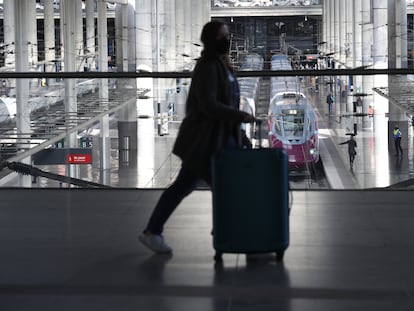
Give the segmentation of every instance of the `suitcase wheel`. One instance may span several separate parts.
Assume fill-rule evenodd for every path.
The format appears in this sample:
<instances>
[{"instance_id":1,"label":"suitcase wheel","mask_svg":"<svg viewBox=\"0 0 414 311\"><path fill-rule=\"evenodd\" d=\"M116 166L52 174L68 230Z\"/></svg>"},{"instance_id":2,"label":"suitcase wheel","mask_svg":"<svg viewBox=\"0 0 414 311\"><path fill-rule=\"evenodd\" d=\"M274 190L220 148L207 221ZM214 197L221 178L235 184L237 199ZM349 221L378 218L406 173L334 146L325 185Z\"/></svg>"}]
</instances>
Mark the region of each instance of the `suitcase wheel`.
<instances>
[{"instance_id":1,"label":"suitcase wheel","mask_svg":"<svg viewBox=\"0 0 414 311\"><path fill-rule=\"evenodd\" d=\"M217 262L221 262L223 261L222 257L222 253L220 252L216 252L214 256L214 260Z\"/></svg>"},{"instance_id":2,"label":"suitcase wheel","mask_svg":"<svg viewBox=\"0 0 414 311\"><path fill-rule=\"evenodd\" d=\"M284 253L284 251L282 250L278 251L276 253L276 261L279 262L283 261Z\"/></svg>"}]
</instances>

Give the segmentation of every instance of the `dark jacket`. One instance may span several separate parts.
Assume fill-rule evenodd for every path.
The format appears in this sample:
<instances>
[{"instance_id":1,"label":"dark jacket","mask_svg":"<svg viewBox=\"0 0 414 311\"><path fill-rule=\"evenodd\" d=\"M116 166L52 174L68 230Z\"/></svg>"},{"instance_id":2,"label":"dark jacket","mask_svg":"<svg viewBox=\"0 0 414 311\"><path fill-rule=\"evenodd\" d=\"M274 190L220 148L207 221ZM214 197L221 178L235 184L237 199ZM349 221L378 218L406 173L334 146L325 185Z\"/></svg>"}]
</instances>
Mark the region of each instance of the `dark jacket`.
<instances>
[{"instance_id":1,"label":"dark jacket","mask_svg":"<svg viewBox=\"0 0 414 311\"><path fill-rule=\"evenodd\" d=\"M247 113L231 107L232 99L232 90L224 62L217 57L198 60L193 72L192 80L186 105L186 115L180 127L173 149L173 153L181 158L183 167L187 168L197 176L209 182L211 177L210 172L211 168L210 164L213 153L224 146L228 142L230 135L233 135L236 141L240 142L240 124L247 114Z\"/></svg>"},{"instance_id":2,"label":"dark jacket","mask_svg":"<svg viewBox=\"0 0 414 311\"><path fill-rule=\"evenodd\" d=\"M332 95L330 94L328 94L327 97L326 101L328 105L332 104L334 101L334 99Z\"/></svg>"},{"instance_id":3,"label":"dark jacket","mask_svg":"<svg viewBox=\"0 0 414 311\"><path fill-rule=\"evenodd\" d=\"M348 151L349 155L356 155L356 149L354 149L358 146L357 145L356 141L352 139L353 140L349 139L351 140L348 140L344 142L340 143L340 145L347 144L348 144Z\"/></svg>"}]
</instances>

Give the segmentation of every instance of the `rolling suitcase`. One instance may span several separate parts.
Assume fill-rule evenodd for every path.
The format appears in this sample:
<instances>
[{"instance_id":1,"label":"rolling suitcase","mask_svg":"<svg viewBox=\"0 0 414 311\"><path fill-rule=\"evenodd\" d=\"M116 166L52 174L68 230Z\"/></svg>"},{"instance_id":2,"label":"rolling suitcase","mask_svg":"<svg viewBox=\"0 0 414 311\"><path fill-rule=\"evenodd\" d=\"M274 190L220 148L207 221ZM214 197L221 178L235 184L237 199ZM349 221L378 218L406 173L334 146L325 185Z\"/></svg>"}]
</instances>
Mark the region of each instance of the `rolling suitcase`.
<instances>
[{"instance_id":1,"label":"rolling suitcase","mask_svg":"<svg viewBox=\"0 0 414 311\"><path fill-rule=\"evenodd\" d=\"M212 190L213 212L213 246L216 250L215 261L222 261L222 253L261 253L276 252L276 260L281 261L289 244L288 168L287 155L283 149L277 149L261 148L257 149L227 149L217 152L212 159Z\"/></svg>"}]
</instances>

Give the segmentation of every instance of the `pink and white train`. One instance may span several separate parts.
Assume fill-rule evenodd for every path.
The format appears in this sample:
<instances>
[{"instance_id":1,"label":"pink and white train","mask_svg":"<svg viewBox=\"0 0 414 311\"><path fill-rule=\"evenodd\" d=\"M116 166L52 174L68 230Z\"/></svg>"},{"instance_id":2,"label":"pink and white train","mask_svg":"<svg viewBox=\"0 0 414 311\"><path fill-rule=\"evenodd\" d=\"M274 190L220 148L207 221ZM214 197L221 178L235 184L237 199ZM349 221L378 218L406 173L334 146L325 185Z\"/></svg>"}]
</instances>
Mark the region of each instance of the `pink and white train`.
<instances>
[{"instance_id":1,"label":"pink and white train","mask_svg":"<svg viewBox=\"0 0 414 311\"><path fill-rule=\"evenodd\" d=\"M268 131L269 146L272 148L282 148L288 153L288 162L290 170L311 172L319 161L318 121L313 107L309 100L300 90L300 84L297 77L272 77L270 89L270 101L268 113ZM271 66L272 70L291 70L293 69L286 55L273 55L271 62Z\"/></svg>"}]
</instances>

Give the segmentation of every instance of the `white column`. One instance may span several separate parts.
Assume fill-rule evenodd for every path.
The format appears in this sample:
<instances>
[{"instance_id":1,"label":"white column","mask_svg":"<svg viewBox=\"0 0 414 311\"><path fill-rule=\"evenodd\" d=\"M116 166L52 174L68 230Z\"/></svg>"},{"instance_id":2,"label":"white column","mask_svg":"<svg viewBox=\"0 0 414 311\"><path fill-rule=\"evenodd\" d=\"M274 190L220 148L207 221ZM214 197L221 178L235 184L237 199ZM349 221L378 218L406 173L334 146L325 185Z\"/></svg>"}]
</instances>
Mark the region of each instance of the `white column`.
<instances>
[{"instance_id":1,"label":"white column","mask_svg":"<svg viewBox=\"0 0 414 311\"><path fill-rule=\"evenodd\" d=\"M371 56L373 40L372 37L373 24L372 17L371 12L372 14L371 0L362 0L362 66L372 66L372 54ZM369 76L363 76L362 81L363 79L363 83L362 92L365 93L370 92L373 86L373 77Z\"/></svg>"},{"instance_id":2,"label":"white column","mask_svg":"<svg viewBox=\"0 0 414 311\"><path fill-rule=\"evenodd\" d=\"M127 7L122 6L122 14L124 20L125 18L128 27L124 33L127 37L127 42L123 46L128 49L127 55L128 63L128 71L135 71L137 64L136 60L137 54L136 50L140 48L136 41L137 40L136 33L135 28L136 30L135 15L135 1L132 6L130 3ZM135 80L134 85L136 88ZM119 4L116 6L121 6Z\"/></svg>"},{"instance_id":3,"label":"white column","mask_svg":"<svg viewBox=\"0 0 414 311\"><path fill-rule=\"evenodd\" d=\"M362 66L362 12L362 5L361 0L353 0L353 5L354 5L353 9L354 15L353 26L353 37L352 35L353 41L352 40L353 49L353 67L356 68ZM354 76L354 92L362 93L362 76Z\"/></svg>"},{"instance_id":4,"label":"white column","mask_svg":"<svg viewBox=\"0 0 414 311\"><path fill-rule=\"evenodd\" d=\"M407 68L407 41L408 36L407 31L407 0L395 0L396 24L395 23L396 29L396 42L397 60L399 68Z\"/></svg>"},{"instance_id":5,"label":"white column","mask_svg":"<svg viewBox=\"0 0 414 311\"><path fill-rule=\"evenodd\" d=\"M329 50L330 53L335 53L335 9L335 1L337 0L330 0L329 3L329 7L330 23L329 28L330 26L330 36L329 45L330 49ZM335 56L336 55L333 55L333 59Z\"/></svg>"},{"instance_id":6,"label":"white column","mask_svg":"<svg viewBox=\"0 0 414 311\"><path fill-rule=\"evenodd\" d=\"M63 40L64 44L64 68L65 72L72 72L76 71L76 36L75 3L71 0L61 0L60 4L61 8L61 16L63 24L63 32L64 36ZM65 109L65 113L68 118L66 121L68 127L73 127L77 125L77 119L73 117L77 112L76 81L75 79L64 79L65 93L64 101ZM76 132L66 136L66 143L65 147L74 148L78 146L77 141L77 134ZM69 176L77 178L79 174L79 167L76 165L69 165Z\"/></svg>"},{"instance_id":7,"label":"white column","mask_svg":"<svg viewBox=\"0 0 414 311\"><path fill-rule=\"evenodd\" d=\"M176 45L177 45L176 30L175 0L166 1L166 21L167 29L165 45L166 53L166 62L165 71L175 71L176 69L177 52ZM168 112L170 108L169 105L174 105L175 96L176 90L176 78L172 79L162 79L165 83L165 94L166 98L165 107L165 112Z\"/></svg>"},{"instance_id":8,"label":"white column","mask_svg":"<svg viewBox=\"0 0 414 311\"><path fill-rule=\"evenodd\" d=\"M353 39L354 31L353 33L354 17L354 1L349 1L346 6L346 43L346 64L348 68L352 68L353 66Z\"/></svg>"},{"instance_id":9,"label":"white column","mask_svg":"<svg viewBox=\"0 0 414 311\"><path fill-rule=\"evenodd\" d=\"M124 54L128 52L124 47L123 41L128 39L122 36L126 34L124 32L128 30L123 27L128 27L122 23L125 23L124 13L123 6L127 7L127 4L122 6L120 5L116 5L115 16L115 44L117 48L117 53L116 51L115 59L117 66L117 71L119 72L123 71L127 71L127 53L125 58Z\"/></svg>"},{"instance_id":10,"label":"white column","mask_svg":"<svg viewBox=\"0 0 414 311\"><path fill-rule=\"evenodd\" d=\"M153 61L153 70L157 72L161 71L160 43L161 34L161 13L160 15L161 4L159 3L163 0L156 0L152 2L152 31L153 55L152 59ZM155 112L154 114L158 113L157 112L156 108L160 102L160 95L161 97L160 88L160 79L155 78L153 81L154 82L153 87L153 92L154 90L153 97L154 97L153 104Z\"/></svg>"},{"instance_id":11,"label":"white column","mask_svg":"<svg viewBox=\"0 0 414 311\"><path fill-rule=\"evenodd\" d=\"M136 29L135 18L130 20L129 17L129 5L122 5L121 9L122 21L122 27L121 36L123 40L121 45L123 58L122 67L124 71L132 71L136 70L136 48L137 50L136 33L130 28Z\"/></svg>"},{"instance_id":12,"label":"white column","mask_svg":"<svg viewBox=\"0 0 414 311\"><path fill-rule=\"evenodd\" d=\"M117 31L119 38L117 46L122 56L122 60L117 64L121 71L127 71L134 72L136 69L136 49L139 48L136 43L137 38L136 33L135 13L136 9L136 2L134 1L128 4L117 4L115 16L116 20ZM136 167L137 159L137 113L136 100L133 103L121 109L118 113L118 124L119 167L130 167L128 168ZM136 79L117 79L117 91L122 94L130 92L138 87Z\"/></svg>"},{"instance_id":13,"label":"white column","mask_svg":"<svg viewBox=\"0 0 414 311\"><path fill-rule=\"evenodd\" d=\"M169 27L168 22L167 15L169 14L168 9L169 9L167 1L163 0L158 0L158 9L159 37L158 44L159 50L159 54L158 71L168 71L167 56L167 52L169 39L168 27ZM166 100L166 89L167 81L164 79L158 79L158 99L157 104L159 103L160 111L156 111L163 113L167 111Z\"/></svg>"},{"instance_id":14,"label":"white column","mask_svg":"<svg viewBox=\"0 0 414 311\"><path fill-rule=\"evenodd\" d=\"M95 70L96 65L95 62L96 57L95 44L95 29L94 6L94 0L86 0L85 6L86 16L86 54L90 57L87 57L88 64L85 67L89 70Z\"/></svg>"},{"instance_id":15,"label":"white column","mask_svg":"<svg viewBox=\"0 0 414 311\"><path fill-rule=\"evenodd\" d=\"M4 18L3 22L4 32L4 39L5 61L5 66L15 66L15 44L14 46L15 40L15 11L14 0L4 0L3 7L4 5Z\"/></svg>"},{"instance_id":16,"label":"white column","mask_svg":"<svg viewBox=\"0 0 414 311\"><path fill-rule=\"evenodd\" d=\"M387 14L387 0L374 0L373 17L373 47L372 45L373 56L372 54L374 68L378 69L382 69L387 68L388 64L388 29L386 21L388 17Z\"/></svg>"},{"instance_id":17,"label":"white column","mask_svg":"<svg viewBox=\"0 0 414 311\"><path fill-rule=\"evenodd\" d=\"M28 23L29 23L28 35L27 40L28 38L29 50L29 63L32 67L36 65L37 65L38 60L38 56L37 33L37 28L36 13L35 0L29 0L27 4L28 4L28 10L26 18Z\"/></svg>"},{"instance_id":18,"label":"white column","mask_svg":"<svg viewBox=\"0 0 414 311\"><path fill-rule=\"evenodd\" d=\"M158 1L158 13L159 35L158 45L159 47L159 71L170 71L173 65L175 65L175 38L173 38L175 31L171 31L171 28L176 26L171 23L176 19L171 16L172 14L170 10L171 7L169 1ZM161 105L161 113L167 112L167 93L171 85L171 80L163 79L158 79L158 101ZM173 13L175 16L175 9Z\"/></svg>"},{"instance_id":19,"label":"white column","mask_svg":"<svg viewBox=\"0 0 414 311\"><path fill-rule=\"evenodd\" d=\"M331 1L333 0L325 0L324 2L323 0L324 6L324 19L326 26L326 37L324 41L326 41L326 44L324 44L325 48L325 52L326 54L330 52L330 42L331 38L330 31L330 17L331 19L330 11Z\"/></svg>"},{"instance_id":20,"label":"white column","mask_svg":"<svg viewBox=\"0 0 414 311\"><path fill-rule=\"evenodd\" d=\"M202 1L203 9L202 8L203 21L202 25L203 25L209 21L211 20L211 2L209 1ZM181 0L177 0L179 1Z\"/></svg>"},{"instance_id":21,"label":"white column","mask_svg":"<svg viewBox=\"0 0 414 311\"><path fill-rule=\"evenodd\" d=\"M340 34L339 19L340 21L340 1L342 0L334 0L334 44L335 58L338 62L340 59L340 44L339 40ZM340 68L339 65L338 68Z\"/></svg>"},{"instance_id":22,"label":"white column","mask_svg":"<svg viewBox=\"0 0 414 311\"><path fill-rule=\"evenodd\" d=\"M106 6L106 2L102 0L97 0L97 6L98 20L97 24L98 28L98 67L100 72L108 72L108 53L107 49L108 45L107 38L108 33L107 30ZM102 99L108 99L108 83L107 79L100 79L99 96Z\"/></svg>"},{"instance_id":23,"label":"white column","mask_svg":"<svg viewBox=\"0 0 414 311\"><path fill-rule=\"evenodd\" d=\"M380 170L385 166L388 166L388 161L387 152L389 143L387 139L388 135L388 124L387 119L383 117L388 113L388 100L375 92L369 91L374 95L364 98L363 112L367 112L370 106L374 109L374 129L375 137L377 138L375 146L376 163L376 168ZM387 23L388 19L387 8L388 10L387 0L377 0L373 2L373 45L372 49L373 53L372 57L373 61L373 67L376 69L383 69L388 67L388 31ZM388 87L388 75L376 75L373 77L374 83L374 87Z\"/></svg>"},{"instance_id":24,"label":"white column","mask_svg":"<svg viewBox=\"0 0 414 311\"><path fill-rule=\"evenodd\" d=\"M16 0L14 4L14 18L16 22L15 35L16 72L25 72L29 71L29 49L30 45L27 44L28 38L29 26L31 26L28 22L27 15L28 17L30 8L28 2L23 0ZM20 149L19 143L27 143L28 137L30 134L30 108L27 103L29 99L29 79L17 79L16 86L16 122L17 132L25 136L17 138L18 153ZM31 176L27 176L19 174L19 187L31 187ZM23 163L30 164L30 156L22 161Z\"/></svg>"},{"instance_id":25,"label":"white column","mask_svg":"<svg viewBox=\"0 0 414 311\"><path fill-rule=\"evenodd\" d=\"M137 66L144 65L152 69L152 34L151 30L152 11L151 0L136 0L135 20L136 26L136 48Z\"/></svg>"},{"instance_id":26,"label":"white column","mask_svg":"<svg viewBox=\"0 0 414 311\"><path fill-rule=\"evenodd\" d=\"M152 26L156 29L157 25L155 24L156 18L156 11L153 10L153 6L150 0L136 0L135 20L136 26L136 65L138 70L142 70L153 71L156 65L156 60L154 60L156 54L153 55L153 45L155 51L157 48L156 42L153 37ZM150 93L145 94L149 97L145 99L138 99L137 104L137 112L139 116L154 116L154 109L153 98L156 93L154 89L157 85L157 79L147 78L137 79L137 86L140 87L150 89ZM154 35L156 38L156 34L154 31Z\"/></svg>"},{"instance_id":27,"label":"white column","mask_svg":"<svg viewBox=\"0 0 414 311\"><path fill-rule=\"evenodd\" d=\"M135 2L128 4L117 4L115 14L115 40L117 48L116 59L117 71L135 71L136 46L136 40L135 7Z\"/></svg>"},{"instance_id":28,"label":"white column","mask_svg":"<svg viewBox=\"0 0 414 311\"><path fill-rule=\"evenodd\" d=\"M194 13L190 10L186 9L184 16L184 25L185 29L184 36L184 43L185 41L184 49L183 53L189 56L185 58L186 65L186 69L190 69L188 68L188 64L192 62L193 56L194 56L192 52L193 51L192 38L192 16ZM185 9L191 7L192 1L193 0L183 0L184 5Z\"/></svg>"},{"instance_id":29,"label":"white column","mask_svg":"<svg viewBox=\"0 0 414 311\"><path fill-rule=\"evenodd\" d=\"M190 13L187 9L185 1L176 1L176 26L177 42L176 46L177 52L177 62L176 66L178 70L182 71L186 69L186 64L190 62L191 58L190 58L187 50L189 46L186 35L189 31L188 32L189 27L186 23L186 15L190 15L190 19L191 17ZM175 114L174 116L175 120L180 121L184 118L185 114L186 91L184 85L184 79L178 79L175 93L174 110Z\"/></svg>"},{"instance_id":30,"label":"white column","mask_svg":"<svg viewBox=\"0 0 414 311\"><path fill-rule=\"evenodd\" d=\"M344 69L346 63L345 44L347 40L347 36L346 27L347 26L346 21L346 5L349 4L342 0L343 1L339 1L339 7L338 9L340 13L339 16L339 46L339 53L340 51L339 59Z\"/></svg>"},{"instance_id":31,"label":"white column","mask_svg":"<svg viewBox=\"0 0 414 311\"><path fill-rule=\"evenodd\" d=\"M338 22L338 53L339 51L338 59L341 65L341 68L346 68L345 44L346 40L346 21L345 23L346 10L345 1L338 0L337 4L338 16L337 24ZM349 81L348 80L348 76L341 76L340 94L341 98L340 102L346 103L348 99L347 93Z\"/></svg>"},{"instance_id":32,"label":"white column","mask_svg":"<svg viewBox=\"0 0 414 311\"><path fill-rule=\"evenodd\" d=\"M177 59L176 64L177 70L183 70L185 62L185 52L184 54L185 48L185 33L187 29L185 26L185 14L188 14L185 5L184 1L176 1L175 11L176 19L176 41Z\"/></svg>"},{"instance_id":33,"label":"white column","mask_svg":"<svg viewBox=\"0 0 414 311\"><path fill-rule=\"evenodd\" d=\"M347 4L343 8L345 11L345 37L344 46L345 62L346 68L354 68L353 57L353 37L354 31L353 33L354 17L354 1L348 1ZM348 86L349 91L348 95L345 100L346 102L346 110L349 111L351 106L353 109L353 103L354 99L352 95L355 93L355 76L353 76L352 81L348 80L351 85Z\"/></svg>"},{"instance_id":34,"label":"white column","mask_svg":"<svg viewBox=\"0 0 414 311\"><path fill-rule=\"evenodd\" d=\"M3 4L4 8L3 10L4 16L3 22L4 36L5 66L15 67L16 63L15 58L15 34L16 36L15 27L15 0L4 0ZM7 79L6 84L6 93L8 96L12 96L16 94L16 79Z\"/></svg>"},{"instance_id":35,"label":"white column","mask_svg":"<svg viewBox=\"0 0 414 311\"><path fill-rule=\"evenodd\" d=\"M322 52L326 54L327 52L328 31L328 1L327 0L322 2L322 42L326 42L324 44L319 47Z\"/></svg>"},{"instance_id":36,"label":"white column","mask_svg":"<svg viewBox=\"0 0 414 311\"><path fill-rule=\"evenodd\" d=\"M136 85L140 88L146 88L151 91L146 94L147 98L137 98L137 113L140 118L137 119L137 130L138 134L137 141L137 160L139 164L137 167L138 187L146 185L154 176L154 148L155 144L154 107L154 96L158 93L153 91L158 85L157 83L158 79L146 78L139 78ZM143 70L152 71L157 70L157 52L153 53L153 49L158 52L157 41L157 31L158 27L157 22L157 0L136 0L135 20L136 26L136 65L138 70Z\"/></svg>"},{"instance_id":37,"label":"white column","mask_svg":"<svg viewBox=\"0 0 414 311\"><path fill-rule=\"evenodd\" d=\"M400 10L405 4L405 0L388 0L388 46L388 68L401 68L403 64L401 60L402 53L401 49L402 45L400 39L406 40L407 36L401 38L402 32L399 23L405 19L400 16L402 14ZM390 101L389 104L389 114L388 137L389 147L392 151L393 145L392 131L395 125L398 125L402 133L401 145L403 149L406 149L408 145L407 137L408 133L408 125L405 114L406 112ZM391 75L389 77L389 95L394 98L398 98L398 77ZM406 13L406 9L402 11Z\"/></svg>"},{"instance_id":38,"label":"white column","mask_svg":"<svg viewBox=\"0 0 414 311\"><path fill-rule=\"evenodd\" d=\"M199 1L200 13L201 18L199 23L200 25L199 31L201 35L201 33L202 27L209 21L211 20L210 8L207 8L207 5L211 5L209 1L201 0L197 0Z\"/></svg>"},{"instance_id":39,"label":"white column","mask_svg":"<svg viewBox=\"0 0 414 311\"><path fill-rule=\"evenodd\" d=\"M176 51L175 24L175 0L171 0L169 1L159 1L159 11L160 33L160 58L161 66L162 70L167 71L174 70L175 68Z\"/></svg>"},{"instance_id":40,"label":"white column","mask_svg":"<svg viewBox=\"0 0 414 311\"><path fill-rule=\"evenodd\" d=\"M195 0L197 1L191 1L191 19L192 17L191 26L191 30L190 28L191 34L192 54L192 58L198 58L202 49L202 44L200 40L201 30L203 26L202 22L202 18L200 6L200 0Z\"/></svg>"},{"instance_id":41,"label":"white column","mask_svg":"<svg viewBox=\"0 0 414 311\"><path fill-rule=\"evenodd\" d=\"M44 43L45 50L45 71L49 72L53 72L55 68L54 64L52 61L56 59L55 52L55 32L54 15L53 0L45 0L44 5L44 36L45 44ZM48 85L54 80L52 79L48 79Z\"/></svg>"},{"instance_id":42,"label":"white column","mask_svg":"<svg viewBox=\"0 0 414 311\"><path fill-rule=\"evenodd\" d=\"M58 10L60 18L59 20L60 28L60 42L57 43L60 45L60 53L59 58L63 60L64 56L64 35L63 28L64 30L63 23L64 18L63 15L63 9L64 11L63 4L61 3L59 3L59 10ZM62 61L62 66L64 66L64 65Z\"/></svg>"},{"instance_id":43,"label":"white column","mask_svg":"<svg viewBox=\"0 0 414 311\"><path fill-rule=\"evenodd\" d=\"M84 50L83 23L83 16L82 5L81 0L71 0L74 1L75 8L76 30L76 40L75 44L76 58L76 71L83 71L84 54Z\"/></svg>"},{"instance_id":44,"label":"white column","mask_svg":"<svg viewBox=\"0 0 414 311\"><path fill-rule=\"evenodd\" d=\"M107 33L106 2L102 0L97 0L98 26L98 54L99 60L98 62L99 72L108 72L108 57L107 49L108 45L107 40L108 31ZM101 170L106 170L110 168L110 149L109 126L109 116L106 115L100 119L100 166ZM103 101L107 101L109 97L108 92L108 79L100 79L99 84L99 98ZM102 172L101 176L107 179L109 175ZM109 184L109 180L101 180L102 183Z\"/></svg>"}]
</instances>

